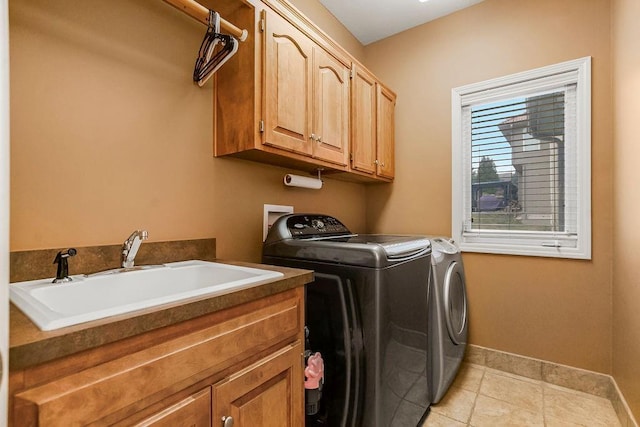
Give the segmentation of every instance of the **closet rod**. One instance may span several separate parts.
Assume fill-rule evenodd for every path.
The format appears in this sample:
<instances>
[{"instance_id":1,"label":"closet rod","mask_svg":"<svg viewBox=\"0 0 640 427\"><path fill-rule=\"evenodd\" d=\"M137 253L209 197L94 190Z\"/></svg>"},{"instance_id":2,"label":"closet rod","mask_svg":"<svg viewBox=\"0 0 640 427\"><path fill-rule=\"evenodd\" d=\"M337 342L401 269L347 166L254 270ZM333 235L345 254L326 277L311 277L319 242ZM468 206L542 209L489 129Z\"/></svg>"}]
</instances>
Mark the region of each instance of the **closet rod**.
<instances>
[{"instance_id":1,"label":"closet rod","mask_svg":"<svg viewBox=\"0 0 640 427\"><path fill-rule=\"evenodd\" d=\"M209 9L203 6L194 0L162 0L204 24L209 25ZM221 17L220 20L220 25L221 29L236 37L240 41L245 41L248 35L248 31L245 29L241 29Z\"/></svg>"}]
</instances>

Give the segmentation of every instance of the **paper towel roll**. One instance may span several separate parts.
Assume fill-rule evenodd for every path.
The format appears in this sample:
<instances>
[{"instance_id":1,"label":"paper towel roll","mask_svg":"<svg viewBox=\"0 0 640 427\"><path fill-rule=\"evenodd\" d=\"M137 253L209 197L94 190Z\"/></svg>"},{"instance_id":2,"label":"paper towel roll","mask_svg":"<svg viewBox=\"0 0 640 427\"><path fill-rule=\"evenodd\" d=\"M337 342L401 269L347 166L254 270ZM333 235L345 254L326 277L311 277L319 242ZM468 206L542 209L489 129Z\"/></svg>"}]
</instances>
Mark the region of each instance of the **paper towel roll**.
<instances>
[{"instance_id":1,"label":"paper towel roll","mask_svg":"<svg viewBox=\"0 0 640 427\"><path fill-rule=\"evenodd\" d=\"M291 186L304 188L317 189L321 189L323 184L322 180L315 178L306 177L297 175L289 174L284 175L284 184L287 186Z\"/></svg>"}]
</instances>

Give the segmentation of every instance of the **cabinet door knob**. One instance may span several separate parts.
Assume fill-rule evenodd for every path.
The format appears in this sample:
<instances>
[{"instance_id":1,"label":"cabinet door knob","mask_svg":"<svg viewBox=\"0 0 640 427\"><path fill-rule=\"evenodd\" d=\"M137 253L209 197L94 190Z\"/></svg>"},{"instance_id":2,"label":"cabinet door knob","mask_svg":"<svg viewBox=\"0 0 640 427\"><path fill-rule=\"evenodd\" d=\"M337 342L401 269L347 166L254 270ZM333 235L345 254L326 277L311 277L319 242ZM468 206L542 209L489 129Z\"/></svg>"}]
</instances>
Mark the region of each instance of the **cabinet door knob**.
<instances>
[{"instance_id":1,"label":"cabinet door knob","mask_svg":"<svg viewBox=\"0 0 640 427\"><path fill-rule=\"evenodd\" d=\"M233 417L229 416L223 416L222 419L223 427L233 427L234 423Z\"/></svg>"},{"instance_id":2,"label":"cabinet door knob","mask_svg":"<svg viewBox=\"0 0 640 427\"><path fill-rule=\"evenodd\" d=\"M378 165L379 163L380 162L376 159L374 162L374 164Z\"/></svg>"},{"instance_id":3,"label":"cabinet door knob","mask_svg":"<svg viewBox=\"0 0 640 427\"><path fill-rule=\"evenodd\" d=\"M310 136L310 139L313 141L317 140L316 139L316 135L312 133Z\"/></svg>"},{"instance_id":4,"label":"cabinet door knob","mask_svg":"<svg viewBox=\"0 0 640 427\"><path fill-rule=\"evenodd\" d=\"M320 143L321 141L322 143L322 137L320 136L318 136L316 140L316 141Z\"/></svg>"}]
</instances>

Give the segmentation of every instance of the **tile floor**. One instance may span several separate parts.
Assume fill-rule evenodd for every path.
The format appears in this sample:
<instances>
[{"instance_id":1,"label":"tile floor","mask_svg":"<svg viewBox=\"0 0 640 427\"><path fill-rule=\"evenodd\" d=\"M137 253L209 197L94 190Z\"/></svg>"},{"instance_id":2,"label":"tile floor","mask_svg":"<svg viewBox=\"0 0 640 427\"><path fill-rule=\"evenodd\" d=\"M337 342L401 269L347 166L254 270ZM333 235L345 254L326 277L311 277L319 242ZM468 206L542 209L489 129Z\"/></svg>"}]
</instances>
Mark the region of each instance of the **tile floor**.
<instances>
[{"instance_id":1,"label":"tile floor","mask_svg":"<svg viewBox=\"0 0 640 427\"><path fill-rule=\"evenodd\" d=\"M422 427L455 426L493 427L502 426L558 426L617 427L621 425L609 400L585 393L492 369L484 366L464 363L454 383L441 402L431 407L431 412Z\"/></svg>"}]
</instances>

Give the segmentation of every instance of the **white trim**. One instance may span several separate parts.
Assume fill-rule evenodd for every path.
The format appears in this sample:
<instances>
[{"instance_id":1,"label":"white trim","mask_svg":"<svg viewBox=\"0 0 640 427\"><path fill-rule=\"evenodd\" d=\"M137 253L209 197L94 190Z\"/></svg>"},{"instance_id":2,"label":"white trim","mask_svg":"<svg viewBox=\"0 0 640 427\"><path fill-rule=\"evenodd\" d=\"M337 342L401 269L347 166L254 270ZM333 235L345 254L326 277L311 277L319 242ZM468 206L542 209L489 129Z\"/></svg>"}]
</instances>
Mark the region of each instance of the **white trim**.
<instances>
[{"instance_id":1,"label":"white trim","mask_svg":"<svg viewBox=\"0 0 640 427\"><path fill-rule=\"evenodd\" d=\"M452 90L462 94L469 95L476 93L511 85L521 83L568 72L575 71L585 71L585 67L590 68L591 56L539 68L489 80L477 83L466 85Z\"/></svg>"},{"instance_id":2,"label":"white trim","mask_svg":"<svg viewBox=\"0 0 640 427\"><path fill-rule=\"evenodd\" d=\"M533 96L539 94L551 92L557 87L575 82L577 79L577 72L571 70L565 73L548 76L537 79L531 79L510 85L506 86L502 85L483 92L463 93L462 98L463 105L479 103L490 103L494 101L506 98ZM536 84L532 88L532 82Z\"/></svg>"},{"instance_id":3,"label":"white trim","mask_svg":"<svg viewBox=\"0 0 640 427\"><path fill-rule=\"evenodd\" d=\"M579 192L578 205L578 231L584 252L584 259L591 259L591 248L592 244L591 227L591 57L585 57L580 65L578 69L577 92L577 121L578 123L576 136L577 140L577 162L580 169L578 172L578 188L583 190Z\"/></svg>"},{"instance_id":4,"label":"white trim","mask_svg":"<svg viewBox=\"0 0 640 427\"><path fill-rule=\"evenodd\" d=\"M270 228L277 219L281 216L295 212L293 206L281 205L263 204L263 241L266 240L267 235Z\"/></svg>"},{"instance_id":5,"label":"white trim","mask_svg":"<svg viewBox=\"0 0 640 427\"><path fill-rule=\"evenodd\" d=\"M0 0L0 304L2 308L0 312L0 351L2 355L2 379L0 383L0 425L6 425L8 414L8 377L9 371L8 367L9 305L9 216L9 181L10 177L9 170L10 161L9 142L10 135L9 128L9 31L8 0Z\"/></svg>"},{"instance_id":6,"label":"white trim","mask_svg":"<svg viewBox=\"0 0 640 427\"><path fill-rule=\"evenodd\" d=\"M591 57L578 59L486 81L452 89L452 235L463 251L489 253L585 259L591 259ZM548 90L572 83L577 83L576 97L577 101L576 118L577 122L575 147L577 170L577 234L537 232L520 232L491 230L473 233L464 231L465 201L466 194L463 190L471 172L469 161L464 155L462 112L463 108L472 104L487 103Z\"/></svg>"}]
</instances>

